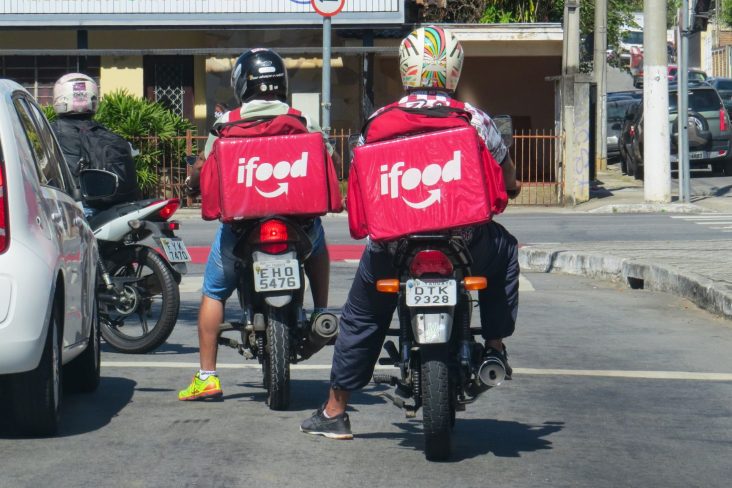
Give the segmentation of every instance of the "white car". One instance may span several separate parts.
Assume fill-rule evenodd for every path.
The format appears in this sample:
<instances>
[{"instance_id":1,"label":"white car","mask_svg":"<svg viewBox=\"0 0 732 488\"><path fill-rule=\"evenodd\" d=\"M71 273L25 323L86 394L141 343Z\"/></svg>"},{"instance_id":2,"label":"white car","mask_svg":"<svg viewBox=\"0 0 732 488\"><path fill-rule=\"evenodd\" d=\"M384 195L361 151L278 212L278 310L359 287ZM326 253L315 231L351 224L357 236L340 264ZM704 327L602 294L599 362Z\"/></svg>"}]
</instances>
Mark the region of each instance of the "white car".
<instances>
[{"instance_id":1,"label":"white car","mask_svg":"<svg viewBox=\"0 0 732 488\"><path fill-rule=\"evenodd\" d=\"M100 376L100 349L95 293L96 264L98 255L97 245L78 200L79 196L47 120L30 94L17 83L0 79L0 389L4 401L9 398L11 418L7 425L15 425L22 434L51 435L57 430L63 383L75 391L90 392L97 388Z\"/></svg>"}]
</instances>

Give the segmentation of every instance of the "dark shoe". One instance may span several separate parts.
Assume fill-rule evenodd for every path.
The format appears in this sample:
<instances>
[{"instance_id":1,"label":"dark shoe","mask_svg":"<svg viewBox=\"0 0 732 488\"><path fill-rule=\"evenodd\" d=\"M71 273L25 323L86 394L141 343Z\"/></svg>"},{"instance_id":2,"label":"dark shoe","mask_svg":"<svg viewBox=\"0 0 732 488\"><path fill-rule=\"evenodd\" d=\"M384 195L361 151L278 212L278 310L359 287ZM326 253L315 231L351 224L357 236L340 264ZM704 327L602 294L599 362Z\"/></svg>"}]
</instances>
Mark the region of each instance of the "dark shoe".
<instances>
[{"instance_id":1,"label":"dark shoe","mask_svg":"<svg viewBox=\"0 0 732 488\"><path fill-rule=\"evenodd\" d=\"M351 431L350 422L347 412L331 418L327 418L324 414L324 407L321 407L309 418L302 422L300 428L301 432L317 435L322 435L328 438L335 439L352 439L353 435Z\"/></svg>"},{"instance_id":2,"label":"dark shoe","mask_svg":"<svg viewBox=\"0 0 732 488\"><path fill-rule=\"evenodd\" d=\"M503 351L499 351L491 347L486 345L485 350L483 355L484 361L486 358L493 357L497 358L504 364L506 373L505 380L512 380L512 369L509 364L507 359L508 355L505 345L503 347Z\"/></svg>"}]
</instances>

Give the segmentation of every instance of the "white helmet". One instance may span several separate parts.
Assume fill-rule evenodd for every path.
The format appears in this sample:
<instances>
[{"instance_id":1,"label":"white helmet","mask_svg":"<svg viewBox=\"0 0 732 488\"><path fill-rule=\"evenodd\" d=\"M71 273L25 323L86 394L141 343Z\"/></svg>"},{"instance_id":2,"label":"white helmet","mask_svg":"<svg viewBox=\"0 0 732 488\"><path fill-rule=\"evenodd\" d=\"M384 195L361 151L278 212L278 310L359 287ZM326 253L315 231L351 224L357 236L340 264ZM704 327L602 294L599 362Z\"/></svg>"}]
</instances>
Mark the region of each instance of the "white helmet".
<instances>
[{"instance_id":1,"label":"white helmet","mask_svg":"<svg viewBox=\"0 0 732 488\"><path fill-rule=\"evenodd\" d=\"M440 89L454 91L457 87L462 67L464 55L462 47L456 37L451 32L440 27L429 26L416 29L407 36L402 42L399 49L400 69L402 83L405 89L425 88Z\"/></svg>"},{"instance_id":2,"label":"white helmet","mask_svg":"<svg viewBox=\"0 0 732 488\"><path fill-rule=\"evenodd\" d=\"M73 73L62 76L55 84L53 90L53 106L55 111L58 115L73 114L93 114L97 111L99 95L99 91L97 83L90 77L81 73Z\"/></svg>"}]
</instances>

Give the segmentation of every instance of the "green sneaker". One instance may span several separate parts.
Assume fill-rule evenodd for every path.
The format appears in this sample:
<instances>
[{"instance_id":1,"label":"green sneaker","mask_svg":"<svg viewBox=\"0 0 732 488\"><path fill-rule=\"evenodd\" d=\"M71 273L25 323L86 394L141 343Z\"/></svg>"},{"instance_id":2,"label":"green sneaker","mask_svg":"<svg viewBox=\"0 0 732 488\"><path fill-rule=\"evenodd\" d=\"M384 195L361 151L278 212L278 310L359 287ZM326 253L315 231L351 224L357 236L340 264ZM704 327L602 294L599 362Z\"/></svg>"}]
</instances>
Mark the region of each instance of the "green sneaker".
<instances>
[{"instance_id":1,"label":"green sneaker","mask_svg":"<svg viewBox=\"0 0 732 488\"><path fill-rule=\"evenodd\" d=\"M212 375L208 376L205 381L199 378L199 373L197 372L194 376L191 384L185 389L178 392L178 399L182 401L187 401L209 399L220 399L223 395L220 383L218 376Z\"/></svg>"}]
</instances>

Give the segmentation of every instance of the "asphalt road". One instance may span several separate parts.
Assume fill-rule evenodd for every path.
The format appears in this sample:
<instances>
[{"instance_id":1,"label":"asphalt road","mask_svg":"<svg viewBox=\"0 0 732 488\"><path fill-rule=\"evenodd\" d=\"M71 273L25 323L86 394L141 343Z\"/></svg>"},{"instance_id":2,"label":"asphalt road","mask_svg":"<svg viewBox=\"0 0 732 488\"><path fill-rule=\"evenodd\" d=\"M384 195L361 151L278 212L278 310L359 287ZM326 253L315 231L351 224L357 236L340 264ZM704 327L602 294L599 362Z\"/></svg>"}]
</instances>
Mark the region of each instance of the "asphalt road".
<instances>
[{"instance_id":1,"label":"asphalt road","mask_svg":"<svg viewBox=\"0 0 732 488\"><path fill-rule=\"evenodd\" d=\"M429 463L424 460L420 420L410 420L381 397L382 388L370 386L353 397L351 416L355 440L335 441L299 433L297 425L325 399L330 361L330 347L293 370L293 407L287 412L271 412L264 406L260 372L253 361L244 362L233 349L220 350L219 367L226 399L217 403L183 403L176 400L176 391L186 385L197 366L195 322L201 274L193 274L184 280L180 320L168 343L151 355L133 356L116 354L104 347L102 387L92 395L66 395L60 435L52 439L11 438L0 426L0 487L155 487L310 486L535 487L591 486L596 487L727 487L729 481L732 425L732 328L729 323L670 295L624 288L575 276L529 274L522 279L520 311L516 334L508 342L515 380L490 391L458 416L455 432L455 458L449 463ZM341 305L355 270L351 266L333 265L331 302ZM227 308L229 319L238 316L235 307Z\"/></svg>"}]
</instances>

